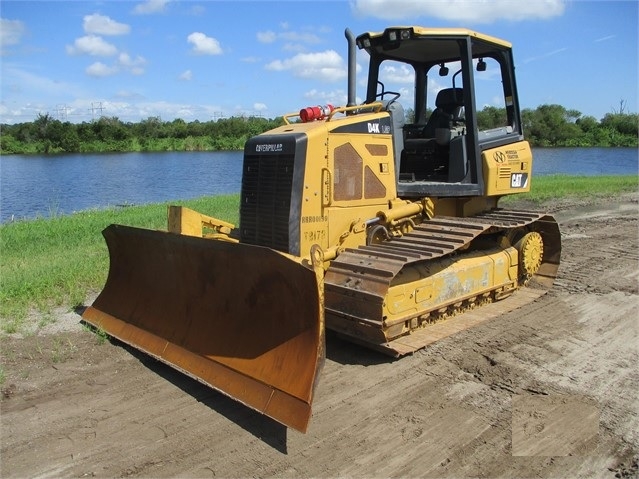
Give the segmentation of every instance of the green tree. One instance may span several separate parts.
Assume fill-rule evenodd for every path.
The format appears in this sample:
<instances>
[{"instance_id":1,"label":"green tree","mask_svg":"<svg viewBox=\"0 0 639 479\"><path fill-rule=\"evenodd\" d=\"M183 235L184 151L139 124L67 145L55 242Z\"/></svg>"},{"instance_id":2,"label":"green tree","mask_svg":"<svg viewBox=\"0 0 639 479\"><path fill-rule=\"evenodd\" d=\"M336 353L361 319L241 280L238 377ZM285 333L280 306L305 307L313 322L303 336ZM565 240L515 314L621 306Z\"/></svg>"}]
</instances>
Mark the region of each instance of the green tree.
<instances>
[{"instance_id":1,"label":"green tree","mask_svg":"<svg viewBox=\"0 0 639 479\"><path fill-rule=\"evenodd\" d=\"M222 150L241 150L247 138L285 124L283 118L266 119L261 117L232 117L215 121L201 122L197 120L188 123L181 119L163 123L159 117L150 117L137 123L124 123L116 117L102 117L96 121L74 124L57 120L46 114L39 114L34 121L11 125L0 125L0 151L4 154L14 153L93 152L105 151ZM591 116L582 117L580 111L568 109L560 105L542 105L534 109L524 109L521 113L525 136L533 146L614 146L637 147L639 142L639 115L622 111L609 113L600 122ZM477 113L477 122L480 130L503 126L506 121L505 108L486 107ZM409 108L405 113L409 121L414 112Z\"/></svg>"},{"instance_id":2,"label":"green tree","mask_svg":"<svg viewBox=\"0 0 639 479\"><path fill-rule=\"evenodd\" d=\"M149 117L143 120L134 126L134 131L137 137L141 139L153 139L162 138L166 137L161 119L157 117Z\"/></svg>"},{"instance_id":3,"label":"green tree","mask_svg":"<svg viewBox=\"0 0 639 479\"><path fill-rule=\"evenodd\" d=\"M206 131L206 123L202 123L198 120L188 123L186 128L187 130L187 136L192 137L197 137L204 136Z\"/></svg>"},{"instance_id":4,"label":"green tree","mask_svg":"<svg viewBox=\"0 0 639 479\"><path fill-rule=\"evenodd\" d=\"M506 109L492 106L485 106L482 110L477 112L477 124L480 131L494 128L501 127L507 124L507 118Z\"/></svg>"},{"instance_id":5,"label":"green tree","mask_svg":"<svg viewBox=\"0 0 639 479\"><path fill-rule=\"evenodd\" d=\"M93 123L93 130L97 138L105 142L115 142L124 140L130 137L129 129L116 117L101 117L99 120Z\"/></svg>"},{"instance_id":6,"label":"green tree","mask_svg":"<svg viewBox=\"0 0 639 479\"><path fill-rule=\"evenodd\" d=\"M522 112L522 121L525 132L529 139L534 145L543 146L566 146L572 141L578 141L582 135L582 130L576 125L575 121L581 114L575 110L567 110L564 106L554 104L552 105L542 105L533 111L527 109Z\"/></svg>"},{"instance_id":7,"label":"green tree","mask_svg":"<svg viewBox=\"0 0 639 479\"><path fill-rule=\"evenodd\" d=\"M607 113L601 121L601 126L605 128L610 128L623 135L629 135L637 137L639 130L639 116L636 114L614 113Z\"/></svg>"},{"instance_id":8,"label":"green tree","mask_svg":"<svg viewBox=\"0 0 639 479\"><path fill-rule=\"evenodd\" d=\"M33 123L33 130L35 134L37 139L41 140L45 140L47 137L50 125L55 121L48 113L44 114L39 113L36 119Z\"/></svg>"},{"instance_id":9,"label":"green tree","mask_svg":"<svg viewBox=\"0 0 639 479\"><path fill-rule=\"evenodd\" d=\"M176 119L171 122L169 126L168 135L173 138L178 138L183 139L189 136L188 131L187 123L182 119Z\"/></svg>"},{"instance_id":10,"label":"green tree","mask_svg":"<svg viewBox=\"0 0 639 479\"><path fill-rule=\"evenodd\" d=\"M75 125L69 122L62 123L62 129L59 140L59 147L66 152L78 152L81 144L77 129Z\"/></svg>"},{"instance_id":11,"label":"green tree","mask_svg":"<svg viewBox=\"0 0 639 479\"><path fill-rule=\"evenodd\" d=\"M588 133L594 132L599 126L599 122L592 116L586 116L576 120L576 124L580 127L583 132Z\"/></svg>"},{"instance_id":12,"label":"green tree","mask_svg":"<svg viewBox=\"0 0 639 479\"><path fill-rule=\"evenodd\" d=\"M0 137L0 154L11 154L24 153L22 143L15 138L11 134L3 133Z\"/></svg>"}]
</instances>

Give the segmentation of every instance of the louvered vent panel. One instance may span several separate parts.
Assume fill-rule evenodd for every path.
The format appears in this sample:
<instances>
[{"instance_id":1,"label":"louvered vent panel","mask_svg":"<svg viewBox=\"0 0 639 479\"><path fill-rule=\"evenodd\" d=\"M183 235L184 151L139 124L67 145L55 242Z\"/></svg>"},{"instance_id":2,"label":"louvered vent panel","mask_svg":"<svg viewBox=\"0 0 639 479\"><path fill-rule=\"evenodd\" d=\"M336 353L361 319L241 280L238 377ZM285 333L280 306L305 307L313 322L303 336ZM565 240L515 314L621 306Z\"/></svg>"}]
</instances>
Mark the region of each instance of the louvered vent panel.
<instances>
[{"instance_id":1,"label":"louvered vent panel","mask_svg":"<svg viewBox=\"0 0 639 479\"><path fill-rule=\"evenodd\" d=\"M509 179L511 174L511 168L509 167L499 167L498 172L498 174L499 178L504 179L506 178Z\"/></svg>"},{"instance_id":2,"label":"louvered vent panel","mask_svg":"<svg viewBox=\"0 0 639 479\"><path fill-rule=\"evenodd\" d=\"M240 213L241 241L245 243L269 247L284 252L289 252L289 220L293 175L294 155L254 155L245 157L243 174Z\"/></svg>"}]
</instances>

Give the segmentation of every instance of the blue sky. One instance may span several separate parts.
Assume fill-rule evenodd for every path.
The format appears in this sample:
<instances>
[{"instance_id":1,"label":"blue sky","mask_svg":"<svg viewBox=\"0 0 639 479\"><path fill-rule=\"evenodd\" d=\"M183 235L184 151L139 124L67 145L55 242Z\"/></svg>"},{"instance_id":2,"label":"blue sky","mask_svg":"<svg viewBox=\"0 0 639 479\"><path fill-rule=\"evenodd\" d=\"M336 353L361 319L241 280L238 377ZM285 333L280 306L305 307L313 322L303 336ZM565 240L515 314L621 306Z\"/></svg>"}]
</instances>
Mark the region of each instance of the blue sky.
<instances>
[{"instance_id":1,"label":"blue sky","mask_svg":"<svg viewBox=\"0 0 639 479\"><path fill-rule=\"evenodd\" d=\"M314 104L346 104L346 26L356 34L397 25L466 27L513 42L520 99L523 108L535 108L542 104L557 103L598 119L611 112L638 112L638 1L530 0L449 0L215 1L146 0L142 1L0 1L1 64L0 123L32 122L39 113L74 122L89 121L103 115L136 122L154 115L168 121L178 118L204 121L237 115L260 115L270 119ZM367 61L365 52L358 51L358 98L363 98Z\"/></svg>"}]
</instances>

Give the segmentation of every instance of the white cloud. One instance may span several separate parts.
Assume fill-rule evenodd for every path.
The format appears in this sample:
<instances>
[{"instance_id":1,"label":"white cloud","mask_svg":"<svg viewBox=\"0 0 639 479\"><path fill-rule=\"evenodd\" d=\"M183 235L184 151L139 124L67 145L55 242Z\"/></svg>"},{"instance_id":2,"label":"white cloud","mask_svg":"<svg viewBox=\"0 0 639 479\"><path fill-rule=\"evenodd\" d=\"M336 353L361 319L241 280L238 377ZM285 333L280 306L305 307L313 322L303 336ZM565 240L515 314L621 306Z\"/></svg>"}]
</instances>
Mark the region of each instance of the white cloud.
<instances>
[{"instance_id":1,"label":"white cloud","mask_svg":"<svg viewBox=\"0 0 639 479\"><path fill-rule=\"evenodd\" d=\"M146 60L139 55L133 59L128 53L121 52L118 56L118 62L123 66L131 68L140 67L146 65Z\"/></svg>"},{"instance_id":2,"label":"white cloud","mask_svg":"<svg viewBox=\"0 0 639 479\"><path fill-rule=\"evenodd\" d=\"M277 38L277 34L275 32L271 31L266 31L264 32L257 32L256 36L258 41L261 43L271 43L275 42Z\"/></svg>"},{"instance_id":3,"label":"white cloud","mask_svg":"<svg viewBox=\"0 0 639 479\"><path fill-rule=\"evenodd\" d=\"M206 8L200 5L193 5L188 11L189 15L200 16L204 15L206 12Z\"/></svg>"},{"instance_id":4,"label":"white cloud","mask_svg":"<svg viewBox=\"0 0 639 479\"><path fill-rule=\"evenodd\" d=\"M197 54L216 55L222 54L222 50L220 44L215 38L209 37L204 34L200 32L193 32L187 37L187 41L193 45L193 52Z\"/></svg>"},{"instance_id":5,"label":"white cloud","mask_svg":"<svg viewBox=\"0 0 639 479\"><path fill-rule=\"evenodd\" d=\"M341 89L330 91L320 91L316 89L312 89L304 94L304 97L308 99L309 103L320 104L330 104L336 107L341 106L345 106L347 103L347 92Z\"/></svg>"},{"instance_id":6,"label":"white cloud","mask_svg":"<svg viewBox=\"0 0 639 479\"><path fill-rule=\"evenodd\" d=\"M127 53L123 52L118 55L118 56L116 61L111 65L107 65L101 62L95 62L85 69L88 76L99 77L112 76L122 72L128 72L134 75L141 75L145 72L144 67L146 64L146 59L140 56L133 58Z\"/></svg>"},{"instance_id":7,"label":"white cloud","mask_svg":"<svg viewBox=\"0 0 639 479\"><path fill-rule=\"evenodd\" d=\"M73 45L67 45L66 48L67 53L71 55L77 55L86 54L94 56L111 56L117 54L117 48L105 41L101 37L94 35L88 35L76 39Z\"/></svg>"},{"instance_id":8,"label":"white cloud","mask_svg":"<svg viewBox=\"0 0 639 479\"><path fill-rule=\"evenodd\" d=\"M111 76L117 74L119 70L116 66L108 66L101 62L95 62L86 68L85 72L90 76L97 77L102 77Z\"/></svg>"},{"instance_id":9,"label":"white cloud","mask_svg":"<svg viewBox=\"0 0 639 479\"><path fill-rule=\"evenodd\" d=\"M315 44L320 43L320 39L317 35L310 33L305 33L291 32L287 31L279 34L278 37L290 42L298 42L302 43Z\"/></svg>"},{"instance_id":10,"label":"white cloud","mask_svg":"<svg viewBox=\"0 0 639 479\"><path fill-rule=\"evenodd\" d=\"M165 120L177 118L181 118L187 121L191 121L195 119L200 119L209 120L224 109L218 105L193 105L167 102L165 101L134 101L137 99L132 98L133 102L122 101L120 102L114 102L104 101L103 105L109 116L116 116L122 119L137 121L151 117L159 117Z\"/></svg>"},{"instance_id":11,"label":"white cloud","mask_svg":"<svg viewBox=\"0 0 639 479\"><path fill-rule=\"evenodd\" d=\"M84 16L83 27L85 32L90 34L107 35L124 35L130 33L130 26L126 24L120 23L113 20L110 17L98 14Z\"/></svg>"},{"instance_id":12,"label":"white cloud","mask_svg":"<svg viewBox=\"0 0 639 479\"><path fill-rule=\"evenodd\" d=\"M524 2L520 0L493 0L489 1L467 0L431 1L399 0L352 0L351 7L355 14L359 16L369 16L389 20L411 20L417 17L428 18L436 18L453 21L457 24L462 24L470 22L479 23L489 23L501 20L520 21L524 20L552 18L563 14L566 6L566 0L529 0Z\"/></svg>"},{"instance_id":13,"label":"white cloud","mask_svg":"<svg viewBox=\"0 0 639 479\"><path fill-rule=\"evenodd\" d=\"M118 55L118 62L119 66L123 67L131 73L135 75L140 75L144 73L144 68L143 68L146 64L146 59L138 55L134 58L131 58L129 54L123 52Z\"/></svg>"},{"instance_id":14,"label":"white cloud","mask_svg":"<svg viewBox=\"0 0 639 479\"><path fill-rule=\"evenodd\" d=\"M187 70L185 71L179 75L178 79L184 81L190 81L192 78L192 72L191 70Z\"/></svg>"},{"instance_id":15,"label":"white cloud","mask_svg":"<svg viewBox=\"0 0 639 479\"><path fill-rule=\"evenodd\" d=\"M596 43L610 40L616 37L616 35L609 35L601 38L595 39L594 42Z\"/></svg>"},{"instance_id":16,"label":"white cloud","mask_svg":"<svg viewBox=\"0 0 639 479\"><path fill-rule=\"evenodd\" d=\"M3 84L10 87L15 86L17 91L31 91L53 96L59 96L64 95L71 91L77 92L80 88L77 84L71 84L61 81L54 80L50 78L36 75L22 68L9 63L3 63Z\"/></svg>"},{"instance_id":17,"label":"white cloud","mask_svg":"<svg viewBox=\"0 0 639 479\"><path fill-rule=\"evenodd\" d=\"M295 76L303 78L314 78L326 81L334 81L341 80L346 77L347 73L345 63L341 56L333 50L328 50L324 52L312 53L301 53L285 60L276 60L266 65L265 69L276 71L282 71L291 70Z\"/></svg>"},{"instance_id":18,"label":"white cloud","mask_svg":"<svg viewBox=\"0 0 639 479\"><path fill-rule=\"evenodd\" d=\"M148 0L144 2L136 5L132 13L139 14L147 14L162 13L165 11L165 7L169 2L169 0Z\"/></svg>"},{"instance_id":19,"label":"white cloud","mask_svg":"<svg viewBox=\"0 0 639 479\"><path fill-rule=\"evenodd\" d=\"M395 65L391 64L383 67L380 73L381 81L386 82L393 83L397 83L414 84L415 79L415 75L413 70L406 65L402 64Z\"/></svg>"},{"instance_id":20,"label":"white cloud","mask_svg":"<svg viewBox=\"0 0 639 479\"><path fill-rule=\"evenodd\" d=\"M0 18L0 46L17 45L21 40L22 36L25 32L25 28L24 23L18 20L11 20Z\"/></svg>"},{"instance_id":21,"label":"white cloud","mask_svg":"<svg viewBox=\"0 0 639 479\"><path fill-rule=\"evenodd\" d=\"M137 92L128 90L120 90L115 93L115 97L130 100L144 100L145 98L144 96Z\"/></svg>"},{"instance_id":22,"label":"white cloud","mask_svg":"<svg viewBox=\"0 0 639 479\"><path fill-rule=\"evenodd\" d=\"M254 103L253 107L254 109L255 110L259 112L259 111L263 111L268 109L267 105L263 103L261 103L257 102L259 103Z\"/></svg>"},{"instance_id":23,"label":"white cloud","mask_svg":"<svg viewBox=\"0 0 639 479\"><path fill-rule=\"evenodd\" d=\"M269 31L257 32L256 36L258 41L262 43L273 43L277 40L283 40L292 43L299 44L303 43L310 44L316 44L321 42L320 38L313 33L286 31L278 33L268 30Z\"/></svg>"},{"instance_id":24,"label":"white cloud","mask_svg":"<svg viewBox=\"0 0 639 479\"><path fill-rule=\"evenodd\" d=\"M49 107L48 103L38 102L31 103L30 102L23 105L10 107L0 103L0 122L9 124L13 124L28 121L32 121L36 119L38 115L46 113Z\"/></svg>"},{"instance_id":25,"label":"white cloud","mask_svg":"<svg viewBox=\"0 0 639 479\"><path fill-rule=\"evenodd\" d=\"M293 52L300 53L298 52L303 52L307 49L304 46L300 44L287 43L282 46L282 50L285 51L289 52Z\"/></svg>"}]
</instances>

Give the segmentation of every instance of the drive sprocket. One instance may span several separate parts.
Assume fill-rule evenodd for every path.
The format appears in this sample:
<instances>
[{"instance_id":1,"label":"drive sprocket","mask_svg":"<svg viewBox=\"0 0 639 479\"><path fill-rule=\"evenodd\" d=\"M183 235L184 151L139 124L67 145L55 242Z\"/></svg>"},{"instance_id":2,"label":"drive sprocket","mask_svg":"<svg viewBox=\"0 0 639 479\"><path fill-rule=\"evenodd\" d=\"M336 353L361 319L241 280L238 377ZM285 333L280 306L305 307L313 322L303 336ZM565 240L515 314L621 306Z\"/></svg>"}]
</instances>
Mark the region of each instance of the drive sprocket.
<instances>
[{"instance_id":1,"label":"drive sprocket","mask_svg":"<svg viewBox=\"0 0 639 479\"><path fill-rule=\"evenodd\" d=\"M542 263L544 246L541 234L535 231L533 231L526 234L515 244L515 248L519 251L520 255L519 267L520 273L524 278L528 279L537 273Z\"/></svg>"}]
</instances>

